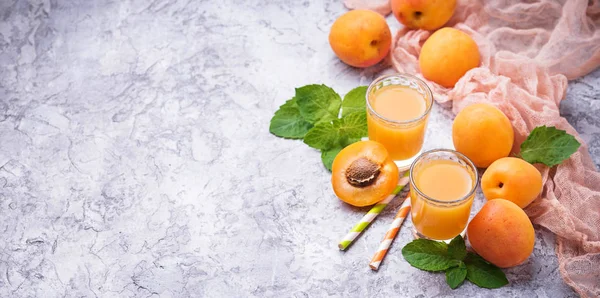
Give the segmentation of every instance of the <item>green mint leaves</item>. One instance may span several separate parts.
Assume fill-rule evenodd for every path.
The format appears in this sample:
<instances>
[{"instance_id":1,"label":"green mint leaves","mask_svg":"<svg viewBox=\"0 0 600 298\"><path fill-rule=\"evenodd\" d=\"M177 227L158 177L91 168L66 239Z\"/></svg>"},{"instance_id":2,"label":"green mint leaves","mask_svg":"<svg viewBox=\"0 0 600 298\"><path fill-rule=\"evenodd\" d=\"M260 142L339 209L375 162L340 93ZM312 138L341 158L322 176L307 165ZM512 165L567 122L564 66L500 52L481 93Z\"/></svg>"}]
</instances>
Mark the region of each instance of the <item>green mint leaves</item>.
<instances>
[{"instance_id":1,"label":"green mint leaves","mask_svg":"<svg viewBox=\"0 0 600 298\"><path fill-rule=\"evenodd\" d=\"M471 282L475 284L480 287L492 289L501 287L509 283L506 277L503 272L499 268L494 265L489 263L482 258L476 254L469 252L464 260L467 268L467 274L466 278Z\"/></svg>"},{"instance_id":2,"label":"green mint leaves","mask_svg":"<svg viewBox=\"0 0 600 298\"><path fill-rule=\"evenodd\" d=\"M367 135L366 118L366 113L356 112L357 113L352 113L340 119L337 119L331 122L318 124L305 135L304 142L311 147L317 149L326 150L338 147L344 147L359 140L363 136Z\"/></svg>"},{"instance_id":3,"label":"green mint leaves","mask_svg":"<svg viewBox=\"0 0 600 298\"><path fill-rule=\"evenodd\" d=\"M402 250L402 254L407 261L413 266L420 269L428 271L443 271L452 267L459 265L460 262L448 256L448 246L446 243L442 242L433 241L425 239L417 239L405 245Z\"/></svg>"},{"instance_id":4,"label":"green mint leaves","mask_svg":"<svg viewBox=\"0 0 600 298\"><path fill-rule=\"evenodd\" d=\"M570 157L573 153L577 151L581 144L571 135L567 134L565 131L557 129L554 127L540 126L535 128L521 145L521 157L529 163L541 163L551 167L561 163L561 162Z\"/></svg>"},{"instance_id":5,"label":"green mint leaves","mask_svg":"<svg viewBox=\"0 0 600 298\"><path fill-rule=\"evenodd\" d=\"M457 288L466 279L480 287L493 289L509 284L503 272L497 267L487 262L479 256L471 252L467 252L463 237L459 235L451 241L449 245L443 242L424 239L416 239L406 245L402 250L402 254L409 264L417 268L428 271L445 271L446 282L453 289Z\"/></svg>"},{"instance_id":6,"label":"green mint leaves","mask_svg":"<svg viewBox=\"0 0 600 298\"><path fill-rule=\"evenodd\" d=\"M466 257L467 253L465 242L463 238L460 235L451 240L451 241L448 247L448 256L454 259L458 260L462 260Z\"/></svg>"},{"instance_id":7,"label":"green mint leaves","mask_svg":"<svg viewBox=\"0 0 600 298\"><path fill-rule=\"evenodd\" d=\"M282 105L272 118L270 125L270 132L280 137L292 139L302 139L305 135L313 126L312 124L308 122L300 115L300 111L295 98L292 98Z\"/></svg>"},{"instance_id":8,"label":"green mint leaves","mask_svg":"<svg viewBox=\"0 0 600 298\"><path fill-rule=\"evenodd\" d=\"M314 124L321 122L328 122L337 119L342 102L340 96L332 89L324 85L307 85L296 89L296 97L301 116L307 121Z\"/></svg>"},{"instance_id":9,"label":"green mint leaves","mask_svg":"<svg viewBox=\"0 0 600 298\"><path fill-rule=\"evenodd\" d=\"M291 139L303 139L306 144L313 148L321 150L321 159L326 168L331 171L333 161L339 152L348 145L358 141L367 134L366 108L365 99L367 87L362 85L348 92L342 101L340 96L332 89L324 85L312 84L295 89L295 97L289 100L276 111L271 121L269 130L273 134L280 137ZM342 117L338 118L340 108Z\"/></svg>"},{"instance_id":10,"label":"green mint leaves","mask_svg":"<svg viewBox=\"0 0 600 298\"><path fill-rule=\"evenodd\" d=\"M453 289L455 289L460 285L462 284L466 277L468 272L467 268L464 262L461 261L457 267L453 267L448 269L445 273L446 279L447 284Z\"/></svg>"},{"instance_id":11,"label":"green mint leaves","mask_svg":"<svg viewBox=\"0 0 600 298\"><path fill-rule=\"evenodd\" d=\"M366 96L367 86L361 86L356 88L355 88L346 94L342 103L342 116L348 115L354 112L359 112L366 113L366 99L365 101Z\"/></svg>"}]
</instances>

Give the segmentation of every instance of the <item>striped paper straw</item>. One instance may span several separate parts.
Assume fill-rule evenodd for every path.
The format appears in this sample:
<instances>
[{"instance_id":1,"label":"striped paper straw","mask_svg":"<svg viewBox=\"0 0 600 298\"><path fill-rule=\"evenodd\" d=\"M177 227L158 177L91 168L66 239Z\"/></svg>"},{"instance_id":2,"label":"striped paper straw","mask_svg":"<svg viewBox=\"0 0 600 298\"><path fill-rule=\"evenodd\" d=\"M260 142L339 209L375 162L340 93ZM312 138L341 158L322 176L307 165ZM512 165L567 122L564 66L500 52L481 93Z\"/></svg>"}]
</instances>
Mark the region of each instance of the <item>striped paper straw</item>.
<instances>
[{"instance_id":1,"label":"striped paper straw","mask_svg":"<svg viewBox=\"0 0 600 298\"><path fill-rule=\"evenodd\" d=\"M386 255L391 244L395 238L404 220L407 216L411 208L410 204L410 200L407 196L402 204L394 219L394 220L388 229L382 241L381 242L377 251L373 257L369 265L372 270L377 270L379 267L383 259Z\"/></svg>"},{"instance_id":2,"label":"striped paper straw","mask_svg":"<svg viewBox=\"0 0 600 298\"><path fill-rule=\"evenodd\" d=\"M383 200L378 203L373 207L368 212L351 230L340 242L338 246L340 250L346 250L349 246L368 226L381 212L388 204L404 187L408 183L409 179L408 177L409 173L407 170L399 180L398 184L392 193L387 197Z\"/></svg>"}]
</instances>

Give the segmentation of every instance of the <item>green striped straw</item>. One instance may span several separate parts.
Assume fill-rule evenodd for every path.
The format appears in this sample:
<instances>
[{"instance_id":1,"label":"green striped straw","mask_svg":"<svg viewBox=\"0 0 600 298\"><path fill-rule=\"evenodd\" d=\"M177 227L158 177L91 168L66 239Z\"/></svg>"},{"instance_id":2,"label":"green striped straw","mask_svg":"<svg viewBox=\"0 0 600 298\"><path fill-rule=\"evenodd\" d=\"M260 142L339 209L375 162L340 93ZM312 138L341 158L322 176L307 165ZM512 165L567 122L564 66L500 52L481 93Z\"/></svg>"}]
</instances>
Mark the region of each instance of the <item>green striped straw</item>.
<instances>
[{"instance_id":1,"label":"green striped straw","mask_svg":"<svg viewBox=\"0 0 600 298\"><path fill-rule=\"evenodd\" d=\"M398 184L391 194L383 200L378 203L374 206L368 212L351 230L340 242L338 246L340 250L346 250L349 246L369 225L381 212L395 197L406 185L409 181L409 171L406 171L403 175L399 180Z\"/></svg>"}]
</instances>

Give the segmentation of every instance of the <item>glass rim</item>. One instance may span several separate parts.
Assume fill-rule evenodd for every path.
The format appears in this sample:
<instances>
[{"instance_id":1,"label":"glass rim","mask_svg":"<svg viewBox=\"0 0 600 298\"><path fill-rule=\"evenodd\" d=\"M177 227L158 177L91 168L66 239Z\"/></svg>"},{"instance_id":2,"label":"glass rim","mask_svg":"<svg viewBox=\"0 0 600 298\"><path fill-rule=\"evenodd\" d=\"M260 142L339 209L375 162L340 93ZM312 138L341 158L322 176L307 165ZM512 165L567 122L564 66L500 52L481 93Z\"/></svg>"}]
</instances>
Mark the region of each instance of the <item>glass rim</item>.
<instances>
[{"instance_id":1,"label":"glass rim","mask_svg":"<svg viewBox=\"0 0 600 298\"><path fill-rule=\"evenodd\" d=\"M424 152L415 158L409 169L409 178L411 186L411 190L414 189L418 195L424 198L429 201L433 202L440 205L449 206L459 203L461 203L469 199L475 192L479 183L479 177L477 168L474 164L468 157L461 153L455 150L449 149L432 149ZM414 177L413 172L415 166L424 156L439 152L445 152L454 154L463 160L467 161L468 165L473 169L475 180L471 190L467 194L461 198L456 200L450 201L443 201L432 198L429 196L424 194L416 185L414 181Z\"/></svg>"},{"instance_id":2,"label":"glass rim","mask_svg":"<svg viewBox=\"0 0 600 298\"><path fill-rule=\"evenodd\" d=\"M426 117L430 112L433 106L433 96L432 92L427 83L416 76L404 73L396 73L394 74L384 75L377 78L370 83L366 92L365 98L368 111L373 113L374 115L383 120L395 124L400 124L402 125L411 124L419 121ZM378 83L384 80L393 77L403 77L414 81L423 87L425 91L426 95L426 100L429 105L423 113L419 117L408 120L402 121L394 120L384 117L375 111L375 110L371 105L369 99L369 95L374 86Z\"/></svg>"}]
</instances>

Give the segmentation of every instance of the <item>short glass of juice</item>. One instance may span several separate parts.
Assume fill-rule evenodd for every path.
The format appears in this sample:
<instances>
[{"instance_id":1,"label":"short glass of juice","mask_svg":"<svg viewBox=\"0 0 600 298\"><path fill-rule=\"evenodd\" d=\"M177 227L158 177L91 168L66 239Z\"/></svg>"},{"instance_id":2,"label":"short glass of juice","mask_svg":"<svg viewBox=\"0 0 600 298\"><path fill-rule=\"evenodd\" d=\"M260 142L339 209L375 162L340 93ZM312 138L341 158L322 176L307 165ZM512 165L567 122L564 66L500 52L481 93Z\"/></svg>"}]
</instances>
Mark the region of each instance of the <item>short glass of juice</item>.
<instances>
[{"instance_id":1,"label":"short glass of juice","mask_svg":"<svg viewBox=\"0 0 600 298\"><path fill-rule=\"evenodd\" d=\"M417 238L423 238L442 241L448 241L460 234L464 235L469 218L472 204L479 181L477 169L471 160L459 152L448 149L437 149L423 153L415 159L410 168L410 185L411 215L414 228L413 235Z\"/></svg>"},{"instance_id":2,"label":"short glass of juice","mask_svg":"<svg viewBox=\"0 0 600 298\"><path fill-rule=\"evenodd\" d=\"M383 144L401 171L407 169L415 158L422 150L427 122L433 103L433 94L425 82L414 76L406 74L393 74L380 77L371 83L367 90L366 97L368 132L369 139Z\"/></svg>"}]
</instances>

